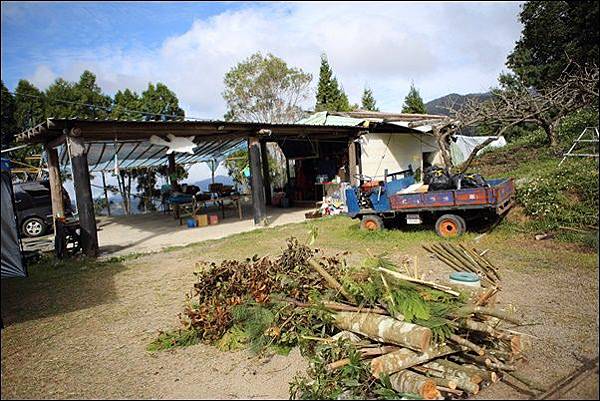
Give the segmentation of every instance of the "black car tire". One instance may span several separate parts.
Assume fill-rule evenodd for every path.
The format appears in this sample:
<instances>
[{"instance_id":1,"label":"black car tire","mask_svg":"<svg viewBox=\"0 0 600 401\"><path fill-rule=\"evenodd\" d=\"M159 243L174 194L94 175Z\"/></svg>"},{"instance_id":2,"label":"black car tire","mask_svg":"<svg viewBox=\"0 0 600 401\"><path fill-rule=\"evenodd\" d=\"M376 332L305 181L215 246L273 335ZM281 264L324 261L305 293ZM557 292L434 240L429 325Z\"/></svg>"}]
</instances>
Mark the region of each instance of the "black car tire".
<instances>
[{"instance_id":1,"label":"black car tire","mask_svg":"<svg viewBox=\"0 0 600 401\"><path fill-rule=\"evenodd\" d=\"M44 220L38 217L29 217L23 222L21 226L23 235L27 237L36 238L34 237L39 237L45 234L47 229L46 222L45 224Z\"/></svg>"}]
</instances>

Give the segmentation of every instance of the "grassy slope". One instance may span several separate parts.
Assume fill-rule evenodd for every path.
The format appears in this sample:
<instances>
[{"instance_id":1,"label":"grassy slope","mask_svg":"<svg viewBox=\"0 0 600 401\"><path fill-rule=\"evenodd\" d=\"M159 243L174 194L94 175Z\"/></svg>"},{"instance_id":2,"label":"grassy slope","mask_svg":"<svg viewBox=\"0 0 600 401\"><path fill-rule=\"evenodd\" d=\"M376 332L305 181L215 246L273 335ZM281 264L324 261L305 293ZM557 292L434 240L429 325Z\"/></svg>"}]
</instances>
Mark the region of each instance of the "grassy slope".
<instances>
[{"instance_id":1,"label":"grassy slope","mask_svg":"<svg viewBox=\"0 0 600 401\"><path fill-rule=\"evenodd\" d=\"M530 182L537 179L546 179L548 188L555 186L560 189L555 199L548 195L548 203L556 206L556 210L543 217L531 216L530 210L524 209L521 201L509 215L507 220L499 229L532 232L553 232L559 240L582 244L591 249L598 249L597 231L586 234L560 229L561 226L577 227L586 229L585 225L598 225L597 213L598 193L598 165L596 160L568 158L560 168L559 165L564 149L552 150L543 142L544 138L538 132L499 149L494 149L483 154L472 164L470 171L478 172L487 178L515 178L517 192L522 194ZM543 193L537 196L543 201Z\"/></svg>"}]
</instances>

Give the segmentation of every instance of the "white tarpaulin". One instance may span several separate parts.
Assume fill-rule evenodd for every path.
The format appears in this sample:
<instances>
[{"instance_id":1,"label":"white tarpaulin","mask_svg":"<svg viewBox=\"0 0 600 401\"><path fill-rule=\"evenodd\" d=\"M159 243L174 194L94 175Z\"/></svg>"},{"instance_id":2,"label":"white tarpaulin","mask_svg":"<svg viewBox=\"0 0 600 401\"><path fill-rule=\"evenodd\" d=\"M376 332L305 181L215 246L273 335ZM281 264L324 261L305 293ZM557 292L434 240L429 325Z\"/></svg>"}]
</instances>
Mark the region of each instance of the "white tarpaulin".
<instances>
[{"instance_id":1,"label":"white tarpaulin","mask_svg":"<svg viewBox=\"0 0 600 401\"><path fill-rule=\"evenodd\" d=\"M478 154L490 148L496 148L505 146L507 143L503 136L498 137L486 136L470 136L454 135L450 148L453 164L458 165L467 159L475 147L490 138L497 138L497 139L478 152Z\"/></svg>"}]
</instances>

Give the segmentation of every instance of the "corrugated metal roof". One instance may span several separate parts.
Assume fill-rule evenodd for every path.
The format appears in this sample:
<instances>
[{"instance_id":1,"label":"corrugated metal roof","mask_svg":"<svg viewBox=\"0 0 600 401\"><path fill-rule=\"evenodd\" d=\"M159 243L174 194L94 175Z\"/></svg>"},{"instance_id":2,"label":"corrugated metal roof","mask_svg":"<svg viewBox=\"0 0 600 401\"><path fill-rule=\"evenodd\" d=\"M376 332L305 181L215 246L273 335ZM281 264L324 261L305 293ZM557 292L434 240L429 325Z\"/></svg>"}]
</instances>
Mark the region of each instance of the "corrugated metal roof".
<instances>
[{"instance_id":1,"label":"corrugated metal roof","mask_svg":"<svg viewBox=\"0 0 600 401\"><path fill-rule=\"evenodd\" d=\"M315 113L309 116L297 121L296 124L314 125L331 126L359 126L364 123L365 119L352 118L350 117L332 115L326 111Z\"/></svg>"}]
</instances>

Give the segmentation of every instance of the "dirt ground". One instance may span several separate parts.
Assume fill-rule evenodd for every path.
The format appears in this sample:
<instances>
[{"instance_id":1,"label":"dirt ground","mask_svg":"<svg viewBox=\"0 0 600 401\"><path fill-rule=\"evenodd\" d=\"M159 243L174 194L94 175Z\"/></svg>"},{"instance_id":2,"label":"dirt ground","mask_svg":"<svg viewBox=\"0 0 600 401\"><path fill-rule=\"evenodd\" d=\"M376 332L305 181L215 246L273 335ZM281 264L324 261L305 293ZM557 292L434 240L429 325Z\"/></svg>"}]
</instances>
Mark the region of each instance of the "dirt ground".
<instances>
[{"instance_id":1,"label":"dirt ground","mask_svg":"<svg viewBox=\"0 0 600 401\"><path fill-rule=\"evenodd\" d=\"M255 253L275 255L283 248L285 238L292 234L305 239L310 224L316 224L321 234L314 245L329 253L350 250L349 262L359 260L368 252L388 251L392 258L418 254L421 269L435 276L447 273L447 268L420 248L423 243L440 240L429 231L389 232L368 237L358 231L356 222L346 218L334 218L312 223L293 224L235 235L224 239L204 242L183 248L132 258L122 258L99 264L88 262L57 266L50 265L33 268L28 279L2 280L2 316L5 327L2 331L2 399L29 398L79 398L288 399L288 382L306 369L306 363L296 350L286 357L276 355L270 359L257 359L246 351L227 353L206 344L150 354L145 348L159 330L176 327L185 295L193 285L195 264L200 259L244 258ZM503 287L498 301L505 307L516 308L516 314L532 324L518 329L536 336L526 361L519 363L518 368L546 386L580 366L579 358L593 358L598 356L598 260L595 252L555 241L534 241L522 235L499 232L483 237L478 243L470 233L462 240L481 249L489 249L489 255L503 271ZM530 398L528 394L501 382L481 391L478 399ZM596 372L561 398L598 399L598 377Z\"/></svg>"}]
</instances>

